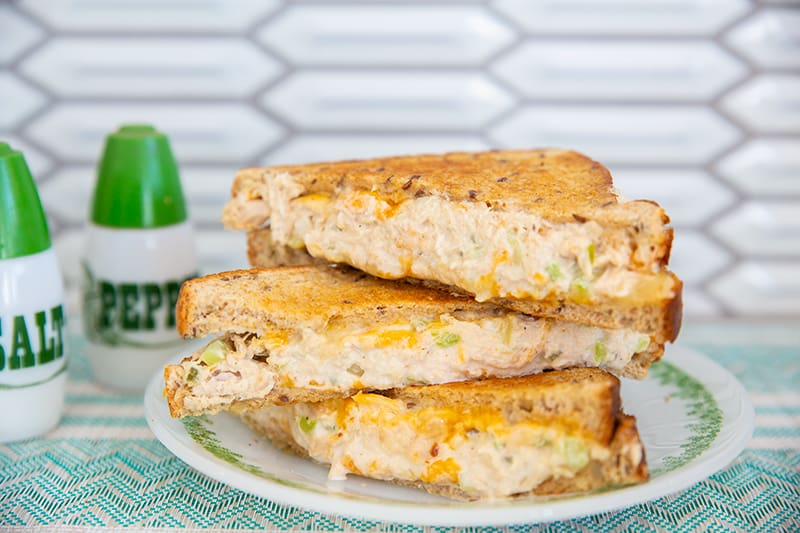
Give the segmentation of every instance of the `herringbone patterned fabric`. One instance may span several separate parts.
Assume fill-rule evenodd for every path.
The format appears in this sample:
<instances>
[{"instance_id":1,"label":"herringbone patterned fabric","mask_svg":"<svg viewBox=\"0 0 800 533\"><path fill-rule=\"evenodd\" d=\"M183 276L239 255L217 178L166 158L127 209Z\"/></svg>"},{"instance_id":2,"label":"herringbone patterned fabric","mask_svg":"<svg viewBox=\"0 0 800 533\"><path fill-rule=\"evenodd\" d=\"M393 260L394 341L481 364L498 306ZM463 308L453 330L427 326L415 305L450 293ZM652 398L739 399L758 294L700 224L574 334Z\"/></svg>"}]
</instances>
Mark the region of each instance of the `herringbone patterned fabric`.
<instances>
[{"instance_id":1,"label":"herringbone patterned fabric","mask_svg":"<svg viewBox=\"0 0 800 533\"><path fill-rule=\"evenodd\" d=\"M283 506L227 487L189 468L155 440L144 419L141 397L114 395L91 384L85 362L77 345L72 353L66 415L58 428L43 438L0 446L0 531L78 531L88 528L138 531L167 528L191 530L350 531L414 532L419 531L451 531L447 528L427 528L338 517ZM750 391L756 407L757 426L752 444L733 464L682 493L615 512L549 524L508 527L489 531L572 531L593 532L626 531L800 531L800 347L716 346L707 344L700 349L735 373Z\"/></svg>"}]
</instances>

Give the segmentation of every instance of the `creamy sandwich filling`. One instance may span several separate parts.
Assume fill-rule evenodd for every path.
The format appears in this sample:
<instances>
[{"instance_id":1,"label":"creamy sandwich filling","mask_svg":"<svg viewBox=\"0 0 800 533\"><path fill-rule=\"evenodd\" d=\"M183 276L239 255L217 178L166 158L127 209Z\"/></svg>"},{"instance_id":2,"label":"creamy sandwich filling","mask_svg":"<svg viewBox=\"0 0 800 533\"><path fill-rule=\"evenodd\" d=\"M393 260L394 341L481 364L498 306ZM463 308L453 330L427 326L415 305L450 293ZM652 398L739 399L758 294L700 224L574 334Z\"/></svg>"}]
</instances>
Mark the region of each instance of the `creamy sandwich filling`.
<instances>
[{"instance_id":1,"label":"creamy sandwich filling","mask_svg":"<svg viewBox=\"0 0 800 533\"><path fill-rule=\"evenodd\" d=\"M480 317L465 313L443 314L426 319L380 324L333 324L321 331L309 328L263 334L230 334L213 342L180 364L184 386L191 387L191 395L185 399L188 409L206 409L217 403L261 398L277 385L325 391L340 390L384 389L413 384L434 384L488 377L509 377L577 366L594 366L617 372L629 363L634 354L646 350L650 344L650 336L630 330L607 330L567 322L535 318L520 313L500 311L497 316Z\"/></svg>"},{"instance_id":2,"label":"creamy sandwich filling","mask_svg":"<svg viewBox=\"0 0 800 533\"><path fill-rule=\"evenodd\" d=\"M434 196L425 196L394 205L374 193L363 191L344 191L334 197L321 194L303 194L303 187L286 174L277 176L272 185L269 196L271 230L274 242L296 248L306 247L311 255L349 264L378 276L389 278L415 277L434 280L466 289L482 301L496 297L543 299L551 295L568 296L577 302L605 298L647 298L672 296L672 280L654 275L658 266L649 274L625 268L637 252L632 242L610 246L602 236L603 228L595 222L552 224L533 214L493 210L481 202L454 202ZM386 248L385 243L392 243L392 249Z\"/></svg>"},{"instance_id":3,"label":"creamy sandwich filling","mask_svg":"<svg viewBox=\"0 0 800 533\"><path fill-rule=\"evenodd\" d=\"M415 481L456 486L471 497L500 498L531 491L550 477L572 477L592 460L604 461L609 458L610 450L559 425L544 426L530 421L508 423L499 410L493 407L454 408L436 407L418 408L403 401L375 394L361 393L351 398L335 401L266 407L247 416L266 425L279 424L291 433L292 439L315 460L330 465L329 479L342 479L350 473L378 479Z\"/></svg>"}]
</instances>

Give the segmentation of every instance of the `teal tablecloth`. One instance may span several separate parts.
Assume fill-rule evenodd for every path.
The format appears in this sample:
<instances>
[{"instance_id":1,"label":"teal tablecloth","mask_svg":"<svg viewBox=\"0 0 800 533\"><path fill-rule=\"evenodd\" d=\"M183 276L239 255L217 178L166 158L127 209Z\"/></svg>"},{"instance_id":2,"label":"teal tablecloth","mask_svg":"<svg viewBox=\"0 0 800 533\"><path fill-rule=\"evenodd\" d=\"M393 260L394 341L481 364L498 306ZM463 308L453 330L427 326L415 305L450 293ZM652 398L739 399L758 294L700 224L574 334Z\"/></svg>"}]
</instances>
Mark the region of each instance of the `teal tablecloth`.
<instances>
[{"instance_id":1,"label":"teal tablecloth","mask_svg":"<svg viewBox=\"0 0 800 533\"><path fill-rule=\"evenodd\" d=\"M145 423L141 397L114 394L93 384L77 338L70 363L66 413L59 427L44 437L0 446L0 530L7 531L136 531L181 528L186 530L353 531L444 531L450 528L428 528L327 516L297 508L288 508L222 485L186 466L155 439ZM800 323L778 327L725 324L686 327L680 342L700 350L734 373L750 392L756 411L756 430L749 446L730 466L681 493L615 512L548 524L494 528L490 531L643 531L656 530L679 531L800 531Z\"/></svg>"}]
</instances>

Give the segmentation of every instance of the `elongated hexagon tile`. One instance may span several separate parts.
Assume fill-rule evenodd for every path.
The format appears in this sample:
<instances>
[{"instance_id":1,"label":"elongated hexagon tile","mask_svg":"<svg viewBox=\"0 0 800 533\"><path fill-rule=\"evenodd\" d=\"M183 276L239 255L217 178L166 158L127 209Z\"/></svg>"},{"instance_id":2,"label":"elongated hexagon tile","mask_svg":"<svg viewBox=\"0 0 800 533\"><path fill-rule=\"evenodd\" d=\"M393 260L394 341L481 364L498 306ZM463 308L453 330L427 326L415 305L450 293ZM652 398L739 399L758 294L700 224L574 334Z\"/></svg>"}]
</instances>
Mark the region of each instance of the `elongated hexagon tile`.
<instances>
[{"instance_id":1,"label":"elongated hexagon tile","mask_svg":"<svg viewBox=\"0 0 800 533\"><path fill-rule=\"evenodd\" d=\"M723 311L717 303L706 295L704 291L690 287L685 286L682 293L683 307L683 314L686 319L699 318L708 319L719 318L723 315Z\"/></svg>"},{"instance_id":2,"label":"elongated hexagon tile","mask_svg":"<svg viewBox=\"0 0 800 533\"><path fill-rule=\"evenodd\" d=\"M9 4L0 4L0 65L9 63L31 46L40 40L43 34L42 30L14 11Z\"/></svg>"},{"instance_id":3,"label":"elongated hexagon tile","mask_svg":"<svg viewBox=\"0 0 800 533\"><path fill-rule=\"evenodd\" d=\"M239 165L222 167L216 166L192 166L181 167L181 176L184 192L188 203L189 217L198 227L211 228L222 228L221 220L223 207L230 198L230 188Z\"/></svg>"},{"instance_id":4,"label":"elongated hexagon tile","mask_svg":"<svg viewBox=\"0 0 800 533\"><path fill-rule=\"evenodd\" d=\"M331 6L309 5L294 5L265 27L258 35L261 40L295 64L381 65L478 64L492 53L510 42L514 36L513 32L479 6L432 6L424 5L339 5Z\"/></svg>"},{"instance_id":5,"label":"elongated hexagon tile","mask_svg":"<svg viewBox=\"0 0 800 533\"><path fill-rule=\"evenodd\" d=\"M293 136L289 142L272 152L264 159L264 164L296 164L349 159L358 159L406 154L439 153L451 151L467 151L482 150L489 147L478 137L463 135L444 136L432 135L332 135L328 134L318 135L301 135Z\"/></svg>"},{"instance_id":6,"label":"elongated hexagon tile","mask_svg":"<svg viewBox=\"0 0 800 533\"><path fill-rule=\"evenodd\" d=\"M265 107L301 128L328 130L463 130L479 128L495 116L510 107L513 102L512 96L480 75L472 73L415 73L380 71L376 72L351 71L301 71L288 79L264 96L262 101Z\"/></svg>"},{"instance_id":7,"label":"elongated hexagon tile","mask_svg":"<svg viewBox=\"0 0 800 533\"><path fill-rule=\"evenodd\" d=\"M49 42L24 62L22 68L25 73L55 93L65 96L122 96L136 98L189 96L214 98L247 96L282 70L278 63L244 40L230 38L134 39L120 39L57 37Z\"/></svg>"},{"instance_id":8,"label":"elongated hexagon tile","mask_svg":"<svg viewBox=\"0 0 800 533\"><path fill-rule=\"evenodd\" d=\"M765 315L800 315L800 261L787 262L745 261L713 282L709 289L714 296L739 314L748 316Z\"/></svg>"},{"instance_id":9,"label":"elongated hexagon tile","mask_svg":"<svg viewBox=\"0 0 800 533\"><path fill-rule=\"evenodd\" d=\"M643 40L639 41L621 40L611 41L577 40L539 40L517 47L510 54L494 64L496 74L510 83L526 96L537 98L579 99L604 99L624 101L663 99L676 100L708 99L743 76L745 69L740 62L711 42L693 41L682 42Z\"/></svg>"},{"instance_id":10,"label":"elongated hexagon tile","mask_svg":"<svg viewBox=\"0 0 800 533\"><path fill-rule=\"evenodd\" d=\"M94 162L100 157L105 136L124 123L151 123L168 135L179 163L195 161L245 165L282 135L282 129L252 108L237 104L98 104L68 103L57 106L28 126L28 135L67 161Z\"/></svg>"},{"instance_id":11,"label":"elongated hexagon tile","mask_svg":"<svg viewBox=\"0 0 800 533\"><path fill-rule=\"evenodd\" d=\"M43 95L37 90L10 73L0 71L0 102L2 102L2 112L0 112L0 129L10 129L18 124L26 117L41 107L46 101Z\"/></svg>"},{"instance_id":12,"label":"elongated hexagon tile","mask_svg":"<svg viewBox=\"0 0 800 533\"><path fill-rule=\"evenodd\" d=\"M237 166L220 167L207 166L184 166L180 168L181 180L190 220L196 225L206 227L221 226L221 211L229 197L230 186L237 170ZM83 224L88 216L92 194L96 181L96 167L85 165L71 165L60 168L52 177L39 187L40 197L46 210L57 215L60 219L73 224Z\"/></svg>"},{"instance_id":13,"label":"elongated hexagon tile","mask_svg":"<svg viewBox=\"0 0 800 533\"><path fill-rule=\"evenodd\" d=\"M800 201L750 201L716 221L712 228L713 232L721 239L744 254L756 254L800 258Z\"/></svg>"},{"instance_id":14,"label":"elongated hexagon tile","mask_svg":"<svg viewBox=\"0 0 800 533\"><path fill-rule=\"evenodd\" d=\"M497 9L529 31L544 34L575 34L580 35L597 34L670 35L713 35L717 30L747 11L749 3L744 0L666 0L655 3L650 0L630 0L623 2L608 0L576 0L567 2L518 0L498 0L493 4Z\"/></svg>"},{"instance_id":15,"label":"elongated hexagon tile","mask_svg":"<svg viewBox=\"0 0 800 533\"><path fill-rule=\"evenodd\" d=\"M800 195L800 139L759 139L751 141L727 156L719 163L718 168L722 176L746 192L753 194L789 194Z\"/></svg>"},{"instance_id":16,"label":"elongated hexagon tile","mask_svg":"<svg viewBox=\"0 0 800 533\"><path fill-rule=\"evenodd\" d=\"M0 142L4 142L10 145L14 149L22 152L25 157L28 166L34 178L37 182L41 180L42 176L52 169L53 164L52 160L36 148L30 145L27 141L23 140L16 136L12 135L8 135L0 132Z\"/></svg>"},{"instance_id":17,"label":"elongated hexagon tile","mask_svg":"<svg viewBox=\"0 0 800 533\"><path fill-rule=\"evenodd\" d=\"M249 268L247 256L246 235L242 232L235 232L223 230L197 230L195 233L197 246L198 262L201 274L207 274L239 269Z\"/></svg>"},{"instance_id":18,"label":"elongated hexagon tile","mask_svg":"<svg viewBox=\"0 0 800 533\"><path fill-rule=\"evenodd\" d=\"M39 187L39 193L44 209L48 212L53 214L70 223L81 224L87 220L89 212L92 192L95 182L95 167L89 166L68 166L61 168L45 183Z\"/></svg>"},{"instance_id":19,"label":"elongated hexagon tile","mask_svg":"<svg viewBox=\"0 0 800 533\"><path fill-rule=\"evenodd\" d=\"M725 38L726 42L740 53L763 67L770 68L795 68L800 67L800 13L795 9L765 9L750 17L726 34Z\"/></svg>"},{"instance_id":20,"label":"elongated hexagon tile","mask_svg":"<svg viewBox=\"0 0 800 533\"><path fill-rule=\"evenodd\" d=\"M606 164L620 163L643 164L703 163L739 139L741 133L708 108L697 106L577 106L531 105L523 108L490 130L490 135L504 147L561 146L575 148Z\"/></svg>"},{"instance_id":21,"label":"elongated hexagon tile","mask_svg":"<svg viewBox=\"0 0 800 533\"><path fill-rule=\"evenodd\" d=\"M630 199L648 199L657 201L666 211L674 226L693 226L703 223L734 202L735 196L732 191L721 185L706 173L698 170L677 169L673 170L659 169L637 169L629 168L615 169L611 167L614 184L623 195Z\"/></svg>"},{"instance_id":22,"label":"elongated hexagon tile","mask_svg":"<svg viewBox=\"0 0 800 533\"><path fill-rule=\"evenodd\" d=\"M691 285L697 284L729 264L731 260L729 253L699 232L678 228L675 232L670 258L670 267L686 284Z\"/></svg>"},{"instance_id":23,"label":"elongated hexagon tile","mask_svg":"<svg viewBox=\"0 0 800 533\"><path fill-rule=\"evenodd\" d=\"M723 105L727 111L760 132L779 133L800 133L800 76L772 74L760 76L733 91L723 99Z\"/></svg>"},{"instance_id":24,"label":"elongated hexagon tile","mask_svg":"<svg viewBox=\"0 0 800 533\"><path fill-rule=\"evenodd\" d=\"M238 0L234 2L223 0L161 0L157 2L89 2L82 0L62 0L55 2L48 0L22 0L21 7L55 29L71 31L158 32L164 31L175 32L229 32L245 30L256 20L280 6L279 0Z\"/></svg>"}]
</instances>

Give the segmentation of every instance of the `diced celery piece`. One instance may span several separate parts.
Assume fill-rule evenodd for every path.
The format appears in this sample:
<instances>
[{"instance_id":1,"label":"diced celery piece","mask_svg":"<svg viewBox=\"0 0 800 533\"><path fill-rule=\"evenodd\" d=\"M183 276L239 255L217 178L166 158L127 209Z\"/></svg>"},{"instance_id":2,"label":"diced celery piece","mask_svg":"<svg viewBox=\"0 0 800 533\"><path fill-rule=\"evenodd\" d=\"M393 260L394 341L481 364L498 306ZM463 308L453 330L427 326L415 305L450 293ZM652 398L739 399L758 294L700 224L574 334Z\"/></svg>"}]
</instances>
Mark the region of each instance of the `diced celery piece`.
<instances>
[{"instance_id":1,"label":"diced celery piece","mask_svg":"<svg viewBox=\"0 0 800 533\"><path fill-rule=\"evenodd\" d=\"M598 365L606 361L607 355L607 348L605 342L602 340L595 343L594 348L594 360Z\"/></svg>"},{"instance_id":2,"label":"diced celery piece","mask_svg":"<svg viewBox=\"0 0 800 533\"><path fill-rule=\"evenodd\" d=\"M450 347L460 342L460 336L454 333L446 331L438 331L432 333L432 335L436 345L443 348Z\"/></svg>"},{"instance_id":3,"label":"diced celery piece","mask_svg":"<svg viewBox=\"0 0 800 533\"><path fill-rule=\"evenodd\" d=\"M640 352L648 348L650 344L650 338L648 337L642 337L638 342L635 349L635 352Z\"/></svg>"},{"instance_id":4,"label":"diced celery piece","mask_svg":"<svg viewBox=\"0 0 800 533\"><path fill-rule=\"evenodd\" d=\"M569 468L575 471L579 470L586 466L589 462L589 451L583 442L577 438L569 436L565 436L561 443L561 452Z\"/></svg>"},{"instance_id":5,"label":"diced celery piece","mask_svg":"<svg viewBox=\"0 0 800 533\"><path fill-rule=\"evenodd\" d=\"M189 371L187 375L187 382L192 382L196 380L197 378L198 372L196 367L192 366Z\"/></svg>"},{"instance_id":6,"label":"diced celery piece","mask_svg":"<svg viewBox=\"0 0 800 533\"><path fill-rule=\"evenodd\" d=\"M200 361L204 362L207 366L212 366L224 360L229 350L227 345L224 341L217 339L206 346L206 347L200 357Z\"/></svg>"},{"instance_id":7,"label":"diced celery piece","mask_svg":"<svg viewBox=\"0 0 800 533\"><path fill-rule=\"evenodd\" d=\"M590 264L593 264L595 259L595 243L590 243L592 244L588 245L587 250L588 255Z\"/></svg>"},{"instance_id":8,"label":"diced celery piece","mask_svg":"<svg viewBox=\"0 0 800 533\"><path fill-rule=\"evenodd\" d=\"M306 433L310 433L316 425L316 420L310 418L306 416L302 416L298 418L298 424L301 430Z\"/></svg>"},{"instance_id":9,"label":"diced celery piece","mask_svg":"<svg viewBox=\"0 0 800 533\"><path fill-rule=\"evenodd\" d=\"M556 263L552 263L546 267L546 271L550 279L554 281L560 279L563 275L559 265Z\"/></svg>"},{"instance_id":10,"label":"diced celery piece","mask_svg":"<svg viewBox=\"0 0 800 533\"><path fill-rule=\"evenodd\" d=\"M573 292L580 297L588 297L588 290L589 282L582 278L576 278L571 282L570 287Z\"/></svg>"}]
</instances>

